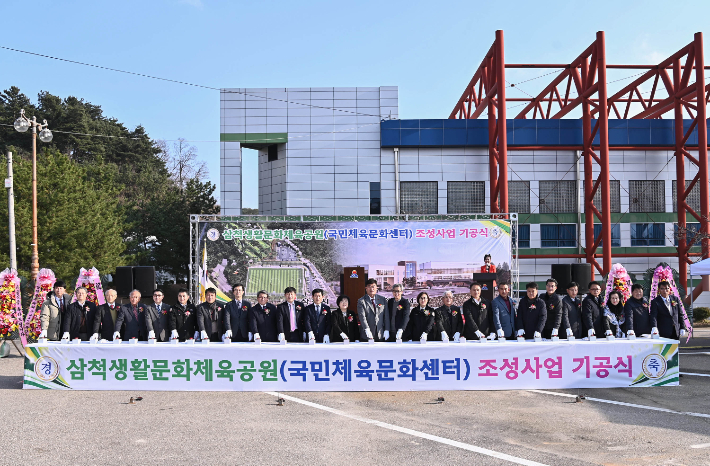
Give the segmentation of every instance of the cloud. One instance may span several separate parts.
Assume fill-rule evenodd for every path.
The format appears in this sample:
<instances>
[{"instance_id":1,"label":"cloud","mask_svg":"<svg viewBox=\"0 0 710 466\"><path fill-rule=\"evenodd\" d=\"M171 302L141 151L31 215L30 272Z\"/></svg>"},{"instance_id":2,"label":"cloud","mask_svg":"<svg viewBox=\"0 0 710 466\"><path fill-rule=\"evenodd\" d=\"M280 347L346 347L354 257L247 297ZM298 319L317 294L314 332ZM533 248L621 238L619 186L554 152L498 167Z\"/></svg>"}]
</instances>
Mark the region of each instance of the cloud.
<instances>
[{"instance_id":1,"label":"cloud","mask_svg":"<svg viewBox=\"0 0 710 466\"><path fill-rule=\"evenodd\" d=\"M180 3L185 4L201 9L204 7L202 0L180 0Z\"/></svg>"}]
</instances>

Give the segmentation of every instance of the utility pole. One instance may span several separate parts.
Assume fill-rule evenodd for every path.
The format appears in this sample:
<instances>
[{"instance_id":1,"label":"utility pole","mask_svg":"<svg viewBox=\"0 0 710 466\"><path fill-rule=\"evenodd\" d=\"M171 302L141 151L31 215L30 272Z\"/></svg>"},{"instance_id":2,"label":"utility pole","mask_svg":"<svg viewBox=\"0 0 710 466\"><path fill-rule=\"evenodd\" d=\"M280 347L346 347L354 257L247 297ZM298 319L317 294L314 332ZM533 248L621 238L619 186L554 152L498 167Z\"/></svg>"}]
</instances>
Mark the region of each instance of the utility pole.
<instances>
[{"instance_id":1,"label":"utility pole","mask_svg":"<svg viewBox=\"0 0 710 466\"><path fill-rule=\"evenodd\" d=\"M5 181L5 186L8 190L8 209L9 231L10 263L11 269L17 270L16 248L15 231L14 197L13 176L12 156L12 152L8 151L7 156L8 176Z\"/></svg>"}]
</instances>

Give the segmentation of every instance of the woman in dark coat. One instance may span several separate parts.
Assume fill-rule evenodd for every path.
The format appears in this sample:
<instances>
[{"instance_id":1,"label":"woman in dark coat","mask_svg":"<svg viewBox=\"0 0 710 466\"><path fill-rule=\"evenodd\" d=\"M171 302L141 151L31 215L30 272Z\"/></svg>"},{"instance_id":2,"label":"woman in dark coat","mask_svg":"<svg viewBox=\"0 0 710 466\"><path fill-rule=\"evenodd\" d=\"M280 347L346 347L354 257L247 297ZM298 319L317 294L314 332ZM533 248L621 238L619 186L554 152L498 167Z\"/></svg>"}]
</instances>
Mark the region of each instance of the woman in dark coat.
<instances>
[{"instance_id":1,"label":"woman in dark coat","mask_svg":"<svg viewBox=\"0 0 710 466\"><path fill-rule=\"evenodd\" d=\"M625 321L623 301L620 291L612 291L609 295L607 303L602 314L597 321L595 332L600 338L603 335L608 336L610 335L616 338L621 338L625 336Z\"/></svg>"},{"instance_id":2,"label":"woman in dark coat","mask_svg":"<svg viewBox=\"0 0 710 466\"><path fill-rule=\"evenodd\" d=\"M424 335L426 335L426 340L436 340L435 313L434 309L428 305L429 301L429 295L425 292L421 292L417 297L418 305L411 310L409 321L403 335L403 341L413 341L422 340Z\"/></svg>"},{"instance_id":3,"label":"woman in dark coat","mask_svg":"<svg viewBox=\"0 0 710 466\"><path fill-rule=\"evenodd\" d=\"M357 312L348 311L349 297L342 295L337 298L336 304L338 308L332 312L331 332L330 339L331 342L344 342L344 335L350 342L359 341L360 335L358 317Z\"/></svg>"}]
</instances>

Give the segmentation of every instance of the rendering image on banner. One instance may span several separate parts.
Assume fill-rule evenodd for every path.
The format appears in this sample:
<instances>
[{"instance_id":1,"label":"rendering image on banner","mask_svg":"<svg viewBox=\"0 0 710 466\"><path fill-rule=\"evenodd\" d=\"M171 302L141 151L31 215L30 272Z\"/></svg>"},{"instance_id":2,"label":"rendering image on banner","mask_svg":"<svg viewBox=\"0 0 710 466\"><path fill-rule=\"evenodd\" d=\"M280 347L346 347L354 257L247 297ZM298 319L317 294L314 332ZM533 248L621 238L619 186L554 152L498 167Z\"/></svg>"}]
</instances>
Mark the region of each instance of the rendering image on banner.
<instances>
[{"instance_id":1,"label":"rendering image on banner","mask_svg":"<svg viewBox=\"0 0 710 466\"><path fill-rule=\"evenodd\" d=\"M232 283L244 283L247 297L255 297L260 290L279 295L288 286L296 287L298 298L307 301L314 289L323 289L329 302L334 303L341 290L341 276L351 279L358 278L358 269L363 269L367 278L377 280L380 294L391 298L392 285L399 283L404 286L404 298L413 300L419 292L426 290L434 299L450 289L462 301L468 298L467 294L475 273L487 272L495 273L497 282L511 281L511 222L503 220L473 220L469 221L381 221L347 222L204 222L198 223L200 256L199 273L200 292L212 286L218 290L217 300L228 301ZM488 263L483 260L488 254L491 258Z\"/></svg>"}]
</instances>

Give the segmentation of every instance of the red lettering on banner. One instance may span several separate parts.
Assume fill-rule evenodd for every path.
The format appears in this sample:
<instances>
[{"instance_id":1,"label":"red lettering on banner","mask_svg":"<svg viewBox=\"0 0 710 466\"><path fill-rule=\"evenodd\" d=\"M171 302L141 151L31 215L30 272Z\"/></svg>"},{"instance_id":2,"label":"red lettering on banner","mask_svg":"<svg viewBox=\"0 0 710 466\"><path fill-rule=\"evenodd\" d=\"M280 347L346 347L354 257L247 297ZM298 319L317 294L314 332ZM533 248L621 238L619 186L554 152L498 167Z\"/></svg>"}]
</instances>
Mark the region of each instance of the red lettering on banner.
<instances>
[{"instance_id":1,"label":"red lettering on banner","mask_svg":"<svg viewBox=\"0 0 710 466\"><path fill-rule=\"evenodd\" d=\"M613 367L617 369L620 374L621 373L627 373L628 377L632 377L632 356L628 355L629 356L626 356L628 363L629 364L625 364L623 360L623 357L617 357L618 363ZM620 367L621 366L625 368L623 369L618 369Z\"/></svg>"},{"instance_id":2,"label":"red lettering on banner","mask_svg":"<svg viewBox=\"0 0 710 466\"><path fill-rule=\"evenodd\" d=\"M575 362L579 362L579 364L574 370L573 368L573 373L575 373L580 370L583 365L586 365L586 378L590 378L590 365L589 356L585 356L584 358L574 358L573 361Z\"/></svg>"},{"instance_id":3,"label":"red lettering on banner","mask_svg":"<svg viewBox=\"0 0 710 466\"><path fill-rule=\"evenodd\" d=\"M498 361L494 359L489 360L479 360L483 364L479 368L479 370L485 370L485 372L479 372L477 376L498 376L499 374L493 372L489 369L497 370L494 364Z\"/></svg>"}]
</instances>

